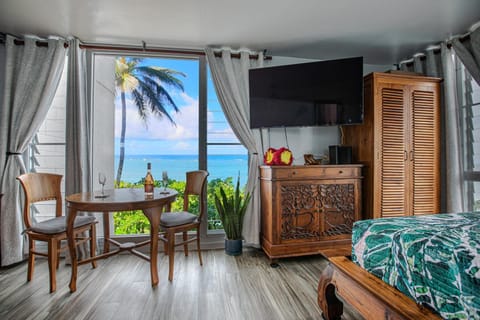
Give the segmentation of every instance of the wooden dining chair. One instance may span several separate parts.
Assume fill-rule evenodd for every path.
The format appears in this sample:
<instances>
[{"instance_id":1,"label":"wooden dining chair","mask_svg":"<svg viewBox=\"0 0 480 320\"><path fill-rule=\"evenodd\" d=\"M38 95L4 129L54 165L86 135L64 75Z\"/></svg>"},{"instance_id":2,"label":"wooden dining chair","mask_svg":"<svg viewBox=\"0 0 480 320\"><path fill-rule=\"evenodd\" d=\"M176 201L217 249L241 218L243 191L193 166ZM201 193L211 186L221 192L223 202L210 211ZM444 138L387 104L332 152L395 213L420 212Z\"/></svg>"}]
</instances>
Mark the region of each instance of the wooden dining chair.
<instances>
[{"instance_id":1,"label":"wooden dining chair","mask_svg":"<svg viewBox=\"0 0 480 320\"><path fill-rule=\"evenodd\" d=\"M202 170L192 171L186 173L186 184L183 197L183 211L177 212L168 212L162 213L160 220L160 227L162 231L159 237L164 243L165 252L169 258L169 281L173 281L174 259L175 247L183 244L185 256L188 256L188 243L195 241L197 242L197 248L200 265L203 265L200 246L200 226L202 218L206 211L206 183L209 172ZM199 205L199 211L198 215L194 214L189 211L189 199L192 195L198 197ZM178 232L183 234L183 241L175 243L175 236ZM196 228L196 234L192 235L187 232Z\"/></svg>"},{"instance_id":2,"label":"wooden dining chair","mask_svg":"<svg viewBox=\"0 0 480 320\"><path fill-rule=\"evenodd\" d=\"M56 270L59 265L60 252L68 249L68 245L60 242L67 240L66 229L66 217L62 215L62 206L61 185L62 175L46 173L27 173L17 177L21 184L24 191L25 197L23 215L25 227L25 231L28 236L29 248L27 279L28 282L33 278L35 255L44 256L48 258L48 264L50 280L50 294L56 290ZM95 256L96 246L96 231L95 226L98 220L93 216L78 216L75 221L74 226L75 237L77 246L90 240L90 257ZM55 201L55 217L41 222L35 222L31 215L31 205L40 202L51 201ZM47 242L48 251L36 251L35 241L42 241ZM92 260L92 267L96 268L96 262ZM85 236L86 231L89 231L89 237Z\"/></svg>"}]
</instances>

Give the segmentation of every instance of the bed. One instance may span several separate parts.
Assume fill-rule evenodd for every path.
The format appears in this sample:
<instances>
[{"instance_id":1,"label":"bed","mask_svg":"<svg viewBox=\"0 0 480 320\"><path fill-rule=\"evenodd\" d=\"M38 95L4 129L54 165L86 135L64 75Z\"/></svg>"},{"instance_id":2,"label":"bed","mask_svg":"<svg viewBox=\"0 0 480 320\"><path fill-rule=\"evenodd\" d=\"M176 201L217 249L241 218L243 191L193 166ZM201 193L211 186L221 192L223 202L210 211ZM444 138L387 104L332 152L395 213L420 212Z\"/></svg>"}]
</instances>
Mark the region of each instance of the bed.
<instances>
[{"instance_id":1,"label":"bed","mask_svg":"<svg viewBox=\"0 0 480 320\"><path fill-rule=\"evenodd\" d=\"M367 319L387 318L392 319L430 319L434 318L455 319L480 319L480 213L460 213L458 214L440 214L424 216L399 218L387 218L359 221L354 224L352 238L352 257L330 257L330 263L321 276L318 289L318 301L326 319L338 319L343 311L343 304L336 296L341 297Z\"/></svg>"}]
</instances>

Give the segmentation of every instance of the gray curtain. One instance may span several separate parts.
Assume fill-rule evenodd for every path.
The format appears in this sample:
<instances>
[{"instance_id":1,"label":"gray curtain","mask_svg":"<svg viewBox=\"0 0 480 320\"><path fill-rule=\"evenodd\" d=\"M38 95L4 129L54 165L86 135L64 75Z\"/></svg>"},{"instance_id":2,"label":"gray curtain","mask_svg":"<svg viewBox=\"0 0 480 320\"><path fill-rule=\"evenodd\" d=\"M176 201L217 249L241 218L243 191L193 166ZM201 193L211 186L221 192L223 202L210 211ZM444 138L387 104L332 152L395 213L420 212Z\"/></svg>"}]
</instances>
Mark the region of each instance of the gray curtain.
<instances>
[{"instance_id":1,"label":"gray curtain","mask_svg":"<svg viewBox=\"0 0 480 320\"><path fill-rule=\"evenodd\" d=\"M67 84L66 139L66 153L65 194L69 195L74 193L91 191L92 184L91 169L91 165L92 161L91 156L91 110L88 97L88 78L86 52L79 47L80 43L78 39L69 39L68 77Z\"/></svg>"},{"instance_id":2,"label":"gray curtain","mask_svg":"<svg viewBox=\"0 0 480 320\"><path fill-rule=\"evenodd\" d=\"M80 40L72 38L69 42L68 73L67 86L66 131L66 158L65 181L65 195L68 195L81 192L90 192L92 187L92 179L91 172L92 158L91 145L92 147L91 125L92 125L89 89L90 80L87 64L87 55L85 50L80 49ZM87 242L77 248L77 258L81 259L89 256L89 247ZM70 258L68 254L66 263L70 263ZM88 211L87 215L94 215ZM79 213L79 215L85 215L85 213Z\"/></svg>"},{"instance_id":3,"label":"gray curtain","mask_svg":"<svg viewBox=\"0 0 480 320\"><path fill-rule=\"evenodd\" d=\"M214 49L210 48L206 48L205 50L208 63L210 67L215 88L220 104L231 127L240 142L245 146L249 153L248 178L246 190L252 194L252 197L245 216L243 230L243 237L246 243L257 247L260 243L260 198L259 175L259 166L262 162L263 157L260 140L260 134L259 130L251 130L249 124L249 100L248 69L263 65L263 54L258 52L258 59L250 59L251 52L244 50L240 51L240 58L231 58L231 49L223 49L221 57L215 57Z\"/></svg>"},{"instance_id":4,"label":"gray curtain","mask_svg":"<svg viewBox=\"0 0 480 320\"><path fill-rule=\"evenodd\" d=\"M399 66L401 71L414 72L423 75L434 77L443 77L443 66L441 56L442 55L438 54L441 46L433 46L429 48L428 47L425 53L421 53L414 55L411 59L400 62Z\"/></svg>"},{"instance_id":5,"label":"gray curtain","mask_svg":"<svg viewBox=\"0 0 480 320\"><path fill-rule=\"evenodd\" d=\"M461 112L457 97L456 74L455 65L450 50L444 42L441 46L441 56L443 75L444 80L443 85L444 102L443 105L445 138L444 142L445 160L446 196L446 208L447 212L464 212L464 201L463 194L464 184L462 162L461 134L459 133Z\"/></svg>"},{"instance_id":6,"label":"gray curtain","mask_svg":"<svg viewBox=\"0 0 480 320\"><path fill-rule=\"evenodd\" d=\"M66 51L63 39L48 38L48 46L37 46L38 37L25 37L23 45L16 45L13 37L7 36L5 42L5 68L4 93L0 115L2 130L0 149L2 155L1 172L1 192L5 194L2 200L1 217L1 266L20 262L23 258L23 238L21 234L23 226L20 198L21 193L19 185L14 178L26 171L22 155L27 149L28 145L42 123L54 97L64 66Z\"/></svg>"},{"instance_id":7,"label":"gray curtain","mask_svg":"<svg viewBox=\"0 0 480 320\"><path fill-rule=\"evenodd\" d=\"M426 60L425 59L423 54L418 54L420 55L415 55L413 59L413 71L420 74L427 74L426 70L425 69L425 64L422 62Z\"/></svg>"},{"instance_id":8,"label":"gray curtain","mask_svg":"<svg viewBox=\"0 0 480 320\"><path fill-rule=\"evenodd\" d=\"M458 38L452 39L452 44L458 57L460 58L466 68L480 86L480 27L478 27L470 33L469 39L462 41Z\"/></svg>"}]
</instances>

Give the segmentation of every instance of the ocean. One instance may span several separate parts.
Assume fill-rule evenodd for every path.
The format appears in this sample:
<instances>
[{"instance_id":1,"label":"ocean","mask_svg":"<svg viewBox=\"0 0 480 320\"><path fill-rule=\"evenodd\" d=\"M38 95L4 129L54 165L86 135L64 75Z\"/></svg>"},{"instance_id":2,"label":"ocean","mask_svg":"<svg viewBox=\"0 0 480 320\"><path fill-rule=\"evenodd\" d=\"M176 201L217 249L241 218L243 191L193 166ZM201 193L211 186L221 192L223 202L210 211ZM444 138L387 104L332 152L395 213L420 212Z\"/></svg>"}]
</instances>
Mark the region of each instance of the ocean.
<instances>
[{"instance_id":1,"label":"ocean","mask_svg":"<svg viewBox=\"0 0 480 320\"><path fill-rule=\"evenodd\" d=\"M167 171L169 179L181 181L185 181L185 174L187 171L198 170L198 155L126 155L124 161L124 166L121 180L133 183L140 181L145 176L147 168L147 163L150 162L152 166L152 174L155 180L160 180L162 177L162 172ZM241 155L209 155L207 159L207 163L209 174L208 180L220 178L233 177L234 184L236 183L238 174L240 173L241 186L245 184L247 180L248 171L248 155L243 154ZM115 175L118 167L119 156L115 155Z\"/></svg>"}]
</instances>

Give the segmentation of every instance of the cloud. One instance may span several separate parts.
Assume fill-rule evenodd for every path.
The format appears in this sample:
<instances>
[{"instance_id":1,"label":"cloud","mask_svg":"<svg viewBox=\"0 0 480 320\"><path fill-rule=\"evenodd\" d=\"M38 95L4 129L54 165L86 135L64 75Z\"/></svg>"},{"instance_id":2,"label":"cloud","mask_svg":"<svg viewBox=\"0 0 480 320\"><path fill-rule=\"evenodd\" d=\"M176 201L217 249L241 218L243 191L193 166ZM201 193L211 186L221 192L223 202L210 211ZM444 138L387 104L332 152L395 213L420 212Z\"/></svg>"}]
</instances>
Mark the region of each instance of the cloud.
<instances>
[{"instance_id":1,"label":"cloud","mask_svg":"<svg viewBox=\"0 0 480 320\"><path fill-rule=\"evenodd\" d=\"M179 112L171 114L176 126L163 116L162 120L155 116L148 117L146 124L140 117L136 106L133 100L129 99L126 100L127 107L126 110L126 140L133 139L137 140L176 141L198 139L198 112L199 104L198 99L192 97L183 92L178 95ZM220 120L215 118L216 114L209 111L207 116L209 120L207 130L208 130L210 139L216 142L236 141L236 137L229 126L218 122ZM121 102L118 97L115 101L116 114L115 125L115 137L119 139L121 131ZM180 144L176 147L181 148Z\"/></svg>"},{"instance_id":2,"label":"cloud","mask_svg":"<svg viewBox=\"0 0 480 320\"><path fill-rule=\"evenodd\" d=\"M131 99L126 100L126 139L168 140L180 140L198 138L198 100L189 96L188 94L182 93L180 103L177 102L180 111L177 113L172 113L171 116L176 124L175 127L166 117L159 118L155 116L149 116L146 123L139 116L137 108ZM115 108L116 106L116 112L119 116L115 118L115 137L120 137L121 129L121 102L116 98Z\"/></svg>"}]
</instances>

